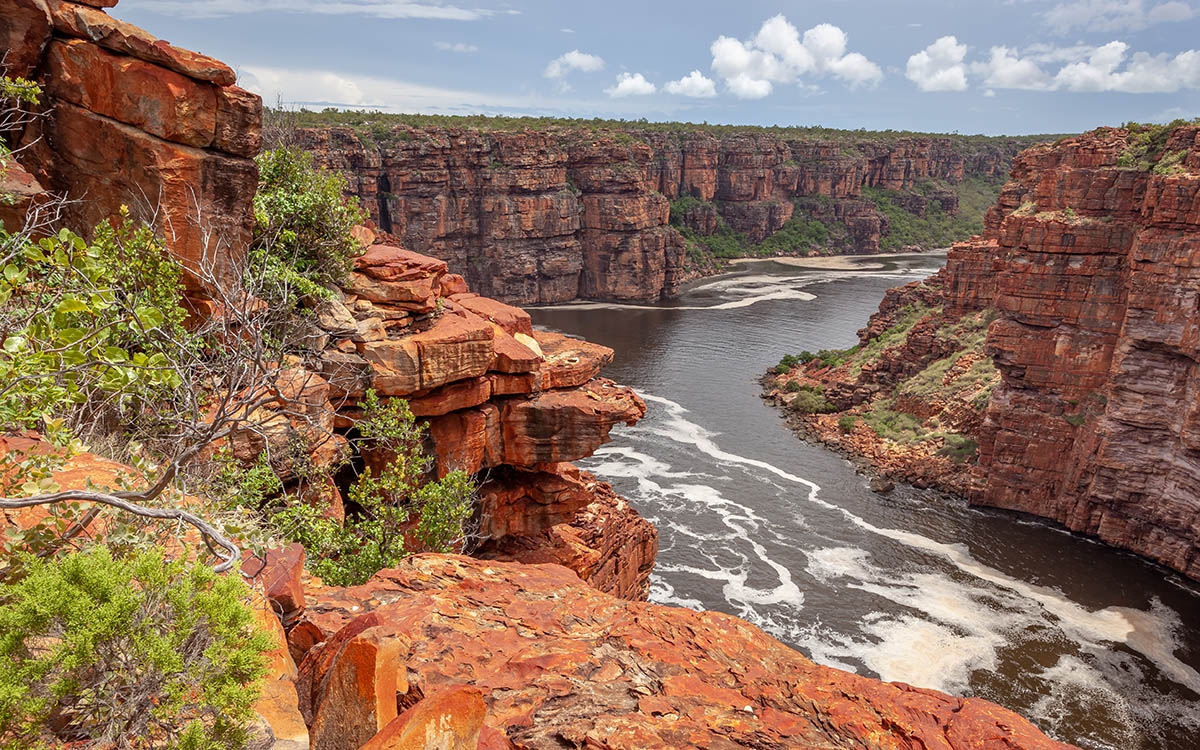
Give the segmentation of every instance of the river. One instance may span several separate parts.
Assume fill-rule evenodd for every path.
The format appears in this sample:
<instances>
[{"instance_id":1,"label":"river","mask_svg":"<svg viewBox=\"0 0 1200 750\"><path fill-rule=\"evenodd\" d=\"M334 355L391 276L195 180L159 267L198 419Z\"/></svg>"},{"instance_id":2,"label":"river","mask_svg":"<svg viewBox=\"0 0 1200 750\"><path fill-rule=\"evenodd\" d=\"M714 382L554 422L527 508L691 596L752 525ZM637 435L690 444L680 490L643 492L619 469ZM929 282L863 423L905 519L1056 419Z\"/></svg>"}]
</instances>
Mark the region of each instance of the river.
<instances>
[{"instance_id":1,"label":"river","mask_svg":"<svg viewBox=\"0 0 1200 750\"><path fill-rule=\"evenodd\" d=\"M863 262L850 270L805 269L767 261L743 266L739 272L694 285L676 302L653 307L595 304L533 309L535 324L610 346L617 354L605 375L637 389L649 405L646 418L635 427L615 430L613 440L582 465L608 480L660 529L660 550L650 598L657 603L722 611L741 616L821 663L888 680L989 699L1023 714L1051 736L1091 750L1184 750L1200 746L1200 588L1159 567L1033 519L967 506L964 501L904 485L887 495L875 494L845 458L792 436L777 411L760 400L757 378L787 353L850 346L887 288L931 274L945 259L935 254Z\"/></svg>"}]
</instances>

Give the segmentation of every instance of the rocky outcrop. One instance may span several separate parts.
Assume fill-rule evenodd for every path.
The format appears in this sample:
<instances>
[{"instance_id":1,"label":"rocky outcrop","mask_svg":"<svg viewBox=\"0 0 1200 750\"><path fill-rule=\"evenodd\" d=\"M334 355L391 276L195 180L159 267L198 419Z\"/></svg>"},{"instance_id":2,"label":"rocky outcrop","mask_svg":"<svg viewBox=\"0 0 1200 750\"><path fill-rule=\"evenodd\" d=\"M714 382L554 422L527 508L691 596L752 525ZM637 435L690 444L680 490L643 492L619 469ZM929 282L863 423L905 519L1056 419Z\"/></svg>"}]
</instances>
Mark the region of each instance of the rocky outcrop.
<instances>
[{"instance_id":1,"label":"rocky outcrop","mask_svg":"<svg viewBox=\"0 0 1200 750\"><path fill-rule=\"evenodd\" d=\"M1068 746L1050 740L1017 715L980 699L962 699L897 683L882 683L816 664L742 620L727 615L624 601L598 592L556 565L516 565L458 557L422 555L407 559L400 567L383 571L362 587L315 592L304 625L322 634L323 645L308 650L300 665L300 703L315 695L320 702L361 700L366 705L426 705L428 713L444 713L447 733L459 715L462 734L470 734L481 718L491 747L552 748L748 747L765 748L989 748L1065 750ZM351 654L352 645L384 632L403 633L390 642L400 644L390 683L373 648ZM371 674L334 697L329 687L346 671ZM365 684L394 691L382 696L362 690ZM462 700L457 714L448 705L453 694ZM365 725L354 737L370 737Z\"/></svg>"},{"instance_id":2,"label":"rocky outcrop","mask_svg":"<svg viewBox=\"0 0 1200 750\"><path fill-rule=\"evenodd\" d=\"M111 18L101 9L116 2L75 3L64 0L10 0L0 18L0 38L9 75L30 77L43 85L43 116L35 118L19 133L6 134L11 143L29 146L20 153L21 165L46 188L68 198L63 223L83 231L116 214L120 205L129 206L134 218L153 222L183 265L191 292L202 294L206 286L234 278L237 256L247 248L253 223L250 203L257 186L257 170L252 158L261 146L261 100L236 86L233 70L219 61L173 46L136 27Z\"/></svg>"},{"instance_id":3,"label":"rocky outcrop","mask_svg":"<svg viewBox=\"0 0 1200 750\"><path fill-rule=\"evenodd\" d=\"M887 217L861 195L864 186L906 192L906 208L920 215L931 202L952 214L957 211L956 193L935 184L956 184L968 176L998 178L1006 172L1012 156L1032 139L891 138L873 141L866 137L783 136L751 127L719 136L704 128L666 132L629 128L592 130L562 126L516 131L378 125L368 131L342 127L300 129L299 138L323 166L346 174L349 192L358 197L381 230L395 234L406 248L443 259L483 294L517 304L552 303L581 299L653 301L674 296L684 275L684 240L670 224L670 200L693 198L674 220L703 238L726 226L756 244L775 234L795 216L842 227L837 241L845 252L874 252L889 229Z\"/></svg>"},{"instance_id":4,"label":"rocky outcrop","mask_svg":"<svg viewBox=\"0 0 1200 750\"><path fill-rule=\"evenodd\" d=\"M963 250L979 257L972 264L994 275L994 300L1001 317L991 328L987 345L1003 376L983 427L972 502L1039 514L1115 545L1136 551L1194 578L1200 578L1200 531L1194 522L1200 512L1200 448L1195 390L1200 380L1200 335L1196 315L1200 300L1200 150L1197 126L1173 129L1099 130L1055 145L1031 149L1020 156L982 240ZM958 287L969 287L978 270L963 269Z\"/></svg>"},{"instance_id":5,"label":"rocky outcrop","mask_svg":"<svg viewBox=\"0 0 1200 750\"><path fill-rule=\"evenodd\" d=\"M977 463L929 476L937 460L914 454L912 443L881 445L879 428L869 434L827 415L803 420L824 426L816 432L902 477L931 483L970 497L972 503L1031 513L1153 559L1192 578L1200 580L1200 443L1195 393L1200 383L1200 271L1200 127L1135 127L1131 129L1102 129L1054 144L1034 147L1020 155L982 236L950 250L945 269L927 283L891 291L863 336L863 350L896 323L896 311L914 303L936 308L940 335L929 336L928 323L917 323L899 340L871 351L860 375L848 379L799 368L775 381L777 399L791 401L783 385L799 373L825 388L832 407L863 415L860 404L883 394L894 397L886 406L929 425L930 413L979 444ZM993 318L986 337L986 352L1001 377L992 394L966 392L970 403L936 413L928 399L906 397L905 384L932 360L954 357L956 366L943 368L937 399L952 404L955 385L984 363L970 352L978 332L960 321Z\"/></svg>"}]
</instances>

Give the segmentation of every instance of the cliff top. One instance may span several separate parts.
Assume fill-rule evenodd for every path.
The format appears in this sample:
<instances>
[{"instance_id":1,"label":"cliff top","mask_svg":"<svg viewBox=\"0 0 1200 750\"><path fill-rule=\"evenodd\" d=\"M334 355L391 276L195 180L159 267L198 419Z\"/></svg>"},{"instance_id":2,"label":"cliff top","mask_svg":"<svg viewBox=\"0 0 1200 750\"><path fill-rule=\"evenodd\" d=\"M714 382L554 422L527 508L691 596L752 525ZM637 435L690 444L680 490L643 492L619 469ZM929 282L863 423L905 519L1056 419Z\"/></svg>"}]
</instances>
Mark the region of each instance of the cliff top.
<instances>
[{"instance_id":1,"label":"cliff top","mask_svg":"<svg viewBox=\"0 0 1200 750\"><path fill-rule=\"evenodd\" d=\"M305 109L294 111L269 110L268 114L293 120L289 124L299 127L348 127L382 141L397 127L402 126L412 129L457 129L487 132L508 132L530 130L578 131L582 133L624 133L637 137L683 137L704 134L716 137L739 136L768 136L790 141L831 142L847 145L871 143L891 143L905 139L928 138L946 139L956 146L971 149L993 145L1019 144L1023 147L1061 138L1060 134L1002 136L968 135L903 131L842 130L817 126L761 126L676 122L653 122L642 119L633 121L601 119L467 115L397 114L376 111L327 109L317 112Z\"/></svg>"}]
</instances>

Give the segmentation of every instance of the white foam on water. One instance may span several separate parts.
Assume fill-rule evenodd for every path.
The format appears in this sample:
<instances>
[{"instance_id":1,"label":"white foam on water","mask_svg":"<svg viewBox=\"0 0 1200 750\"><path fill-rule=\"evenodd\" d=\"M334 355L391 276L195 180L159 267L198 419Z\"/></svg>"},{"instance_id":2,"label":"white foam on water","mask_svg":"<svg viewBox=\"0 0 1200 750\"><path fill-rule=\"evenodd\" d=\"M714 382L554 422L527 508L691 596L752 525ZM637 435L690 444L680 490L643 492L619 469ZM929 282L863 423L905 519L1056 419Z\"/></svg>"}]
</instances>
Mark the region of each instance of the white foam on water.
<instances>
[{"instance_id":1,"label":"white foam on water","mask_svg":"<svg viewBox=\"0 0 1200 750\"><path fill-rule=\"evenodd\" d=\"M1147 728L1139 719L1127 698L1111 688L1103 674L1077 657L1063 654L1055 665L1043 671L1042 677L1054 685L1055 689L1044 694L1033 704L1032 712L1053 727L1071 722L1072 714L1083 712L1093 721L1105 724L1105 736L1101 740L1097 735L1091 738L1095 746L1110 746L1113 742L1121 750L1139 750L1143 745L1140 739Z\"/></svg>"},{"instance_id":2,"label":"white foam on water","mask_svg":"<svg viewBox=\"0 0 1200 750\"><path fill-rule=\"evenodd\" d=\"M662 408L664 427L651 430L656 434L691 447L721 464L751 467L804 488L803 497L809 502L838 513L857 528L943 560L969 579L960 583L937 571L908 576L892 569L882 570L869 563L868 553L844 548L809 559L809 572L815 577L854 579L845 584L881 597L926 617L922 619L907 614L868 622L864 630L873 637L872 644L852 643L844 655L857 657L887 678L940 689L961 689L972 670L993 668L997 649L1005 645L1014 629L1030 623L1050 624L1084 649L1097 654L1115 643L1124 644L1155 664L1169 678L1194 690L1200 685L1200 674L1174 656L1177 643L1172 619L1178 616L1165 607L1147 612L1118 607L1088 610L1056 590L1021 580L975 560L964 545L943 543L913 532L877 526L849 511L819 498L820 485L763 461L726 452L715 443L713 434L686 418L687 410L674 401L642 392L641 398ZM932 652L921 653L921 646L928 638L939 645L940 669L923 669ZM740 572L726 577L727 589L737 591L745 581ZM905 649L918 649L913 659L891 656ZM758 555L762 546L749 539ZM756 601L742 596L738 602ZM982 589L977 582L991 584Z\"/></svg>"}]
</instances>

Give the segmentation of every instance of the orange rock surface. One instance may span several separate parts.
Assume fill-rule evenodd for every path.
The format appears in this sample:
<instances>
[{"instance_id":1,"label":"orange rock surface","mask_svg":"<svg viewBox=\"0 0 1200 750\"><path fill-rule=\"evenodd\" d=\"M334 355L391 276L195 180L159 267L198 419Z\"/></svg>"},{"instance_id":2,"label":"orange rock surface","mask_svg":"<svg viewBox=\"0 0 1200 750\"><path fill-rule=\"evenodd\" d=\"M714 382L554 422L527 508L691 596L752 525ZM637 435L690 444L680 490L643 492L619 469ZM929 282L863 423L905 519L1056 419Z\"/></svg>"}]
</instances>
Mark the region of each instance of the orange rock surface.
<instances>
[{"instance_id":1,"label":"orange rock surface","mask_svg":"<svg viewBox=\"0 0 1200 750\"><path fill-rule=\"evenodd\" d=\"M304 663L320 661L350 639L342 633L391 627L405 635L398 671L408 675L408 693L434 694L466 684L481 690L487 710L484 723L523 748L591 747L601 749L753 746L759 748L926 748L930 750L1065 750L1068 746L1050 740L1017 715L983 700L958 698L897 683L883 683L815 664L748 623L727 615L628 602L597 592L561 566L512 564L449 556L420 555L382 572L362 587L318 592L308 615L331 639L308 654Z\"/></svg>"},{"instance_id":2,"label":"orange rock surface","mask_svg":"<svg viewBox=\"0 0 1200 750\"><path fill-rule=\"evenodd\" d=\"M236 257L245 252L253 225L250 204L257 185L257 169L251 158L261 147L261 100L235 86L234 71L221 62L174 46L103 12L112 2L75 3L62 0L16 0L14 12L0 14L0 40L4 40L10 74L30 74L43 85L46 117L33 120L19 139L30 147L19 155L23 166L46 188L78 200L66 205L65 223L83 232L116 213L119 206L128 205L135 217L156 221L171 251L184 263L187 284L192 293L203 294L206 286L234 279Z\"/></svg>"},{"instance_id":3,"label":"orange rock surface","mask_svg":"<svg viewBox=\"0 0 1200 750\"><path fill-rule=\"evenodd\" d=\"M966 146L947 139L912 137L887 141L824 141L818 136L784 138L770 133L749 131L718 136L701 129L667 134L636 129L593 132L559 128L513 132L398 126L393 136L368 144L349 128L304 129L301 138L322 165L341 171L376 223L410 249L444 259L482 294L519 304L560 302L578 298L651 301L674 296L683 278L683 238L669 223L670 201L687 195L710 203L686 210L682 224L703 237L717 232L720 220L756 243L776 233L792 216L799 198L808 217L847 227L847 252L874 252L888 228L886 217L860 195L863 186L905 191L909 209L919 214L932 201L951 214L957 210L957 196L948 190L926 196L911 191L918 181L937 179L957 184L967 176L1000 176L1024 141L1013 140Z\"/></svg>"}]
</instances>

